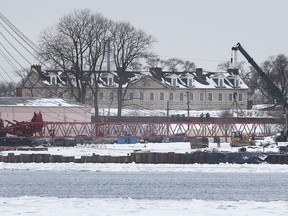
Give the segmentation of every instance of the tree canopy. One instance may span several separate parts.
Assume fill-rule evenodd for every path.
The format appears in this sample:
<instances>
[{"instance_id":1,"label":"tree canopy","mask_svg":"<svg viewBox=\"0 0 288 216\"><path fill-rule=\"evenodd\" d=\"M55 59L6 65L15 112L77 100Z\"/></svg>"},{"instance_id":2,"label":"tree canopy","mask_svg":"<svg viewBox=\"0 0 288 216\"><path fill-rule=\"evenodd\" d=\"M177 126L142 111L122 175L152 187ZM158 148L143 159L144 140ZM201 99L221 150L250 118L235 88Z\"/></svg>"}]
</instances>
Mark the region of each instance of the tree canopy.
<instances>
[{"instance_id":1,"label":"tree canopy","mask_svg":"<svg viewBox=\"0 0 288 216\"><path fill-rule=\"evenodd\" d=\"M89 87L94 96L95 113L98 113L98 105L97 101L99 77L103 69L104 60L109 57L110 51L113 56L113 64L117 72L118 86L118 103L119 115L121 115L122 106L124 93L122 87L124 83L123 79L125 71L130 67L132 68L139 67L140 60L149 56L150 54L149 50L155 41L153 37L147 34L142 30L137 29L129 23L125 22L114 22L104 17L100 14L91 12L90 10L85 9L83 10L76 10L60 19L56 25L43 31L40 37L40 43L41 57L52 66L62 69L72 93L77 102L85 103L87 98L86 94ZM106 71L110 69L107 64Z\"/></svg>"}]
</instances>

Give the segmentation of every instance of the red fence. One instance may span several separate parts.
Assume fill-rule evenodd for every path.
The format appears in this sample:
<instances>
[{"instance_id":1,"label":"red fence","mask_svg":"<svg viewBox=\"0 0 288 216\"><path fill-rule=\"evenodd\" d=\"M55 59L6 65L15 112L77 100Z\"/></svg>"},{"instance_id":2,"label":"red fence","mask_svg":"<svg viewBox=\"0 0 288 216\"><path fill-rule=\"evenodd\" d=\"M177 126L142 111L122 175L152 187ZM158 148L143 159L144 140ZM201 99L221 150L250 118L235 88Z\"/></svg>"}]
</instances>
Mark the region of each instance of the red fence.
<instances>
[{"instance_id":1,"label":"red fence","mask_svg":"<svg viewBox=\"0 0 288 216\"><path fill-rule=\"evenodd\" d=\"M42 131L33 134L33 137L43 138L60 137L73 138L78 137L101 138L116 138L120 136L132 136L140 138L151 137L175 137L179 136L183 137L231 137L233 131L239 131L250 136L256 136L261 137L269 135L274 124L272 124L257 122L219 122L215 123L209 122L137 122L133 122L44 122L43 125ZM27 125L31 124L36 125L39 123L27 123Z\"/></svg>"}]
</instances>

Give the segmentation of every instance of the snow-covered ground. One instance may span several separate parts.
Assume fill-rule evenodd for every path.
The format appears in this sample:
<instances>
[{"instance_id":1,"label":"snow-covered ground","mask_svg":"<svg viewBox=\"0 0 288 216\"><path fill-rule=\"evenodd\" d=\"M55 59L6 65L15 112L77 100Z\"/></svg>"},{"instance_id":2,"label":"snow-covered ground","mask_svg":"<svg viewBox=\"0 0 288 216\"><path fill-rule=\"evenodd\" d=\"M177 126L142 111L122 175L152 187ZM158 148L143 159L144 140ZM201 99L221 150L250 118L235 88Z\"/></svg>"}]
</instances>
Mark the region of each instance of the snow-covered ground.
<instances>
[{"instance_id":1,"label":"snow-covered ground","mask_svg":"<svg viewBox=\"0 0 288 216\"><path fill-rule=\"evenodd\" d=\"M236 152L240 149L238 148L230 146L230 143L220 143L220 146L217 146L217 144L212 142L209 143L209 147L204 149L191 149L189 142L173 142L169 143L147 143L125 144L96 144L78 145L75 147L49 147L47 151L4 151L0 151L0 155L7 155L8 153L21 154L41 153L55 155L71 156L75 156L75 158L79 158L82 156L90 156L94 153L100 155L123 156L133 153L134 151L157 152L168 152L183 153L195 151L199 150L203 151ZM279 143L277 147L276 143L273 141L273 137L266 137L265 139L256 141L256 146L247 147L247 151L252 152L278 152L278 147L281 145L288 145L288 143ZM268 145L267 147L263 148L263 145Z\"/></svg>"},{"instance_id":2,"label":"snow-covered ground","mask_svg":"<svg viewBox=\"0 0 288 216\"><path fill-rule=\"evenodd\" d=\"M4 216L21 215L26 215L49 216L53 215L70 216L128 216L176 216L174 215L189 216L193 215L202 216L230 216L234 215L241 216L259 215L263 216L288 215L288 202L280 201L266 202L240 201L236 202L228 201L214 201L192 200L135 200L127 198L128 199L93 199L61 198L31 197L19 197L17 198L0 198L0 214Z\"/></svg>"}]
</instances>

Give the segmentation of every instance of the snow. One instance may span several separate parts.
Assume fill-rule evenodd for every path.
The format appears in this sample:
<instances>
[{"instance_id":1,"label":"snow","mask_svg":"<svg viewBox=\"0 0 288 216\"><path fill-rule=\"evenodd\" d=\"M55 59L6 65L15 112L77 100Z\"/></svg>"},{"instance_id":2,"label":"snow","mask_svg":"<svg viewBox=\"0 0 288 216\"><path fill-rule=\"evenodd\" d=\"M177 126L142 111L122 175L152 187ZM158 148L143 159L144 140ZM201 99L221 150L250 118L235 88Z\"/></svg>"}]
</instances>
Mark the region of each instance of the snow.
<instances>
[{"instance_id":1,"label":"snow","mask_svg":"<svg viewBox=\"0 0 288 216\"><path fill-rule=\"evenodd\" d=\"M141 110L123 109L122 114L124 116L167 116L167 110ZM221 117L222 114L228 111L228 110L193 110L189 110L189 117L198 117L203 113L209 113L211 117ZM271 112L267 111L262 111L251 109L253 110L243 110L243 112L247 118L262 118L271 117ZM99 109L99 114L105 116L116 116L117 114L117 109L112 108L110 109ZM169 110L170 117L172 115L183 115L187 116L187 110ZM229 110L231 112L233 110Z\"/></svg>"},{"instance_id":2,"label":"snow","mask_svg":"<svg viewBox=\"0 0 288 216\"><path fill-rule=\"evenodd\" d=\"M214 201L198 200L194 199L190 200L162 200L132 199L128 197L118 198L69 198L47 197L23 196L21 197L0 197L0 215L10 216L15 215L67 215L71 216L86 215L108 216L113 215L138 216L155 215L159 216L190 215L217 215L221 216L230 215L253 215L258 214L262 216L279 215L288 215L288 201L277 201L261 202L248 200L234 201L226 201L218 200ZM89 163L84 164L72 163L24 163L20 164L8 163L0 163L0 170L52 171L61 172L77 171L100 172L174 172L229 172L252 173L288 173L288 165L254 164L183 164L115 164L109 163L105 164ZM82 155L100 154L115 155L125 155L135 150L165 152L191 152L190 143L150 143L146 144L100 144L72 147L49 147L46 153L62 155L72 155L79 157ZM218 151L237 151L237 148L231 148L228 143L222 143ZM257 147L248 151L263 151L261 144L262 141L257 141ZM277 151L275 144L271 144L264 151ZM216 143L210 143L208 150L217 148ZM266 144L274 142L271 137L265 139ZM15 154L26 153L14 151ZM1 152L2 156L9 152Z\"/></svg>"},{"instance_id":3,"label":"snow","mask_svg":"<svg viewBox=\"0 0 288 216\"><path fill-rule=\"evenodd\" d=\"M26 102L25 106L62 106L66 107L75 106L80 106L76 104L73 104L69 103L62 99L56 98L51 99L45 98L40 98L42 99L31 100L27 100L27 104Z\"/></svg>"},{"instance_id":4,"label":"snow","mask_svg":"<svg viewBox=\"0 0 288 216\"><path fill-rule=\"evenodd\" d=\"M230 146L230 143L221 142L218 148L217 143L209 142L208 148L202 149L191 149L190 142L170 142L168 143L147 143L125 144L90 144L78 145L74 147L49 147L47 151L4 151L0 152L0 155L6 156L10 153L14 153L16 155L29 153L42 154L60 155L67 156L74 156L75 158L79 158L82 156L90 156L93 154L103 155L120 156L125 156L132 153L136 151L149 152L163 152L188 153L199 150L204 151L231 152L238 152L239 148ZM278 143L277 147L272 137L267 137L262 140L256 140L256 146L252 146L247 148L247 152L278 152L278 147L282 145L287 145L287 143ZM269 145L263 149L263 145Z\"/></svg>"},{"instance_id":5,"label":"snow","mask_svg":"<svg viewBox=\"0 0 288 216\"><path fill-rule=\"evenodd\" d=\"M145 216L149 215L166 216L173 216L177 215L186 216L195 215L199 216L212 215L226 216L235 215L239 216L250 215L256 215L258 214L262 216L275 215L288 215L287 202L281 201L265 202L241 201L237 202L223 201L184 200L134 200L129 198L111 199L85 199L63 198L27 197L19 197L17 198L0 198L1 205L0 210L1 215L9 216L12 215L40 215L44 216L57 215L77 216L79 215L86 216L90 215L105 216L111 215L124 216Z\"/></svg>"}]
</instances>

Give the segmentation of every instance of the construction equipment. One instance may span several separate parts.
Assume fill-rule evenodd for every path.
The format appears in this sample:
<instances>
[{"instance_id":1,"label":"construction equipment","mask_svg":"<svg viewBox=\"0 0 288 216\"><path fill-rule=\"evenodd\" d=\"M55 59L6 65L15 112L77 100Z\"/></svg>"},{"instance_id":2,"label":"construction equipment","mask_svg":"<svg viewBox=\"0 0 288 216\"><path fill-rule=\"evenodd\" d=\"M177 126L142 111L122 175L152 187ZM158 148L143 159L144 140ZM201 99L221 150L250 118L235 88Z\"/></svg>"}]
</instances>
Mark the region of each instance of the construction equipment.
<instances>
[{"instance_id":1,"label":"construction equipment","mask_svg":"<svg viewBox=\"0 0 288 216\"><path fill-rule=\"evenodd\" d=\"M284 95L281 91L272 81L262 70L257 64L244 49L239 42L237 45L233 47L232 46L232 51L235 51L239 50L248 61L258 73L261 77L266 82L268 91L278 103L282 105L286 113L286 129L284 129L282 133L279 135L278 140L285 141L287 141L288 135L287 130L286 130L288 127L288 104L286 95Z\"/></svg>"},{"instance_id":2,"label":"construction equipment","mask_svg":"<svg viewBox=\"0 0 288 216\"><path fill-rule=\"evenodd\" d=\"M233 133L232 131L231 138L231 147L238 147L247 146L251 145L251 143L249 139L249 136L245 134L242 133L242 131L234 131Z\"/></svg>"},{"instance_id":3,"label":"construction equipment","mask_svg":"<svg viewBox=\"0 0 288 216\"><path fill-rule=\"evenodd\" d=\"M5 120L8 123L5 127L2 119L0 119L0 146L28 146L32 144L33 140L33 135L37 133L42 133L43 123L44 125L43 120L41 112L38 113L34 112L34 115L30 122L29 121L25 122L26 121L19 122L15 120L12 122Z\"/></svg>"}]
</instances>

